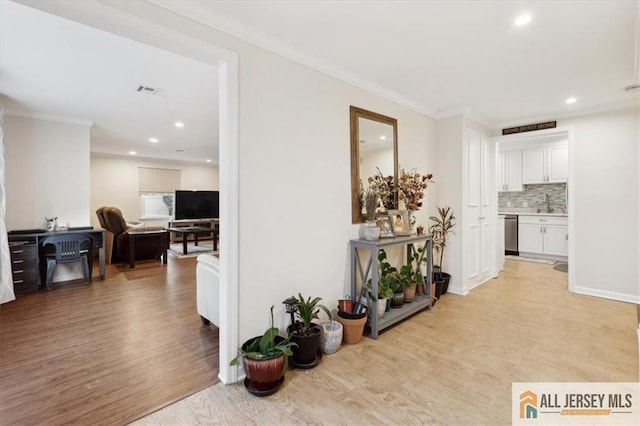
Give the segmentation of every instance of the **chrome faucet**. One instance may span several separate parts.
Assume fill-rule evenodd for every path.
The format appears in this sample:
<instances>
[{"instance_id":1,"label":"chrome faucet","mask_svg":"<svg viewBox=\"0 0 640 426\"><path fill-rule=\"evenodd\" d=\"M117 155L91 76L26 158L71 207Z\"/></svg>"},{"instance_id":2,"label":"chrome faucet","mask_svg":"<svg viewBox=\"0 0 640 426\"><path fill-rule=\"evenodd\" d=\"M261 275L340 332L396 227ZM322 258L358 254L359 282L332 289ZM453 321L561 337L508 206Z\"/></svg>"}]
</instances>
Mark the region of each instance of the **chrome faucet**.
<instances>
[{"instance_id":1,"label":"chrome faucet","mask_svg":"<svg viewBox=\"0 0 640 426\"><path fill-rule=\"evenodd\" d=\"M550 204L549 194L545 194L545 205L546 213L551 213Z\"/></svg>"}]
</instances>

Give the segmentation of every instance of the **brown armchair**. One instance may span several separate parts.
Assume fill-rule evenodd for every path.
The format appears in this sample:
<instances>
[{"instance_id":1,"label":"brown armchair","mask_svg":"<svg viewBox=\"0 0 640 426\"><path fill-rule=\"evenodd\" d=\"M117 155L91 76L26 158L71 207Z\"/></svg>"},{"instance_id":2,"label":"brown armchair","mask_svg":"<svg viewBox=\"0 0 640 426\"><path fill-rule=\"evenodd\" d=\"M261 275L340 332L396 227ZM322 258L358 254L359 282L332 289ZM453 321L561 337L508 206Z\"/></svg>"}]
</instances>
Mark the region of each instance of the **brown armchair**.
<instances>
[{"instance_id":1,"label":"brown armchair","mask_svg":"<svg viewBox=\"0 0 640 426\"><path fill-rule=\"evenodd\" d=\"M97 209L96 212L98 219L102 228L112 233L112 247L110 251L107 243L107 258L116 261L124 261L128 260L129 243L128 242L129 235L126 231L132 229L138 229L139 226L148 231L166 229L163 227L147 227L137 222L126 222L121 211L121 210L115 207L105 206ZM137 260L157 258L157 240L150 238L148 242L143 238L136 239L135 250L135 259Z\"/></svg>"}]
</instances>

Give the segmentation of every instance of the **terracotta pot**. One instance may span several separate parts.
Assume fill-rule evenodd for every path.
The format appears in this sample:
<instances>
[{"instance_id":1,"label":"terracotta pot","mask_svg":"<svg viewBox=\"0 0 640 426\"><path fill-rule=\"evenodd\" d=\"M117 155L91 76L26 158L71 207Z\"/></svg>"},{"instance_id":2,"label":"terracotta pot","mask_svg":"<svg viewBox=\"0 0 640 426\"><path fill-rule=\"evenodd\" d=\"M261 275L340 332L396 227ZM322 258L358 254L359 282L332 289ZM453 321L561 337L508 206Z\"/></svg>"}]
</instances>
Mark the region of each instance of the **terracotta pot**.
<instances>
[{"instance_id":1,"label":"terracotta pot","mask_svg":"<svg viewBox=\"0 0 640 426\"><path fill-rule=\"evenodd\" d=\"M353 312L353 300L349 299L342 299L338 300L338 309L344 312L351 313Z\"/></svg>"},{"instance_id":2,"label":"terracotta pot","mask_svg":"<svg viewBox=\"0 0 640 426\"><path fill-rule=\"evenodd\" d=\"M280 354L269 358L257 359L253 359L245 357L242 358L243 367L249 384L252 389L259 392L265 392L275 390L281 385L284 374L285 362L284 354ZM243 349L248 348L255 339L259 339L263 336L257 336L245 342L242 346ZM276 336L276 343L285 340L281 336Z\"/></svg>"},{"instance_id":3,"label":"terracotta pot","mask_svg":"<svg viewBox=\"0 0 640 426\"><path fill-rule=\"evenodd\" d=\"M337 319L343 326L343 343L350 344L355 344L359 343L362 339L365 324L367 320L366 316L360 319L348 319L338 316Z\"/></svg>"},{"instance_id":4,"label":"terracotta pot","mask_svg":"<svg viewBox=\"0 0 640 426\"><path fill-rule=\"evenodd\" d=\"M415 296L417 283L413 283L408 286L408 287L404 289L404 303L408 303L412 302Z\"/></svg>"}]
</instances>

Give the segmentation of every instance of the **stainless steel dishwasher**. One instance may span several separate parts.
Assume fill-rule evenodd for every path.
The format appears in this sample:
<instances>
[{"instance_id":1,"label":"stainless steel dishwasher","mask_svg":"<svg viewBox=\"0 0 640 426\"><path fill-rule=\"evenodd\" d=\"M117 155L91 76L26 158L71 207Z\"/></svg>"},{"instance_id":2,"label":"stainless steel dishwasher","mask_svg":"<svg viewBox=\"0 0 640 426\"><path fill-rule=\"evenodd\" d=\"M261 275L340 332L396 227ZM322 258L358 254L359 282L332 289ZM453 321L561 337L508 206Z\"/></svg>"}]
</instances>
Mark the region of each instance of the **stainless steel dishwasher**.
<instances>
[{"instance_id":1,"label":"stainless steel dishwasher","mask_svg":"<svg viewBox=\"0 0 640 426\"><path fill-rule=\"evenodd\" d=\"M519 255L518 248L518 215L505 215L505 254L510 255Z\"/></svg>"}]
</instances>

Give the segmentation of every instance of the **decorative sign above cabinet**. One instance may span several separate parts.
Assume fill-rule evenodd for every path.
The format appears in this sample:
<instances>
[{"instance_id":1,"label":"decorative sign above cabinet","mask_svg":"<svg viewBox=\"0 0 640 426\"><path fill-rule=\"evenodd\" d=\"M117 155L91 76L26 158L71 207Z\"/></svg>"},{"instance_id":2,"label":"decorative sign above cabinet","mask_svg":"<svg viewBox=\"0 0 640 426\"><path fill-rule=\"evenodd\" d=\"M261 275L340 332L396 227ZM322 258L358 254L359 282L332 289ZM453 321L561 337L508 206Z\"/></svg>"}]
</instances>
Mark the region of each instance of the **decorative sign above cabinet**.
<instances>
[{"instance_id":1,"label":"decorative sign above cabinet","mask_svg":"<svg viewBox=\"0 0 640 426\"><path fill-rule=\"evenodd\" d=\"M509 128L502 129L502 135L506 135L525 132L540 130L554 128L556 128L557 121L551 121L549 122L539 123L520 126Z\"/></svg>"}]
</instances>

